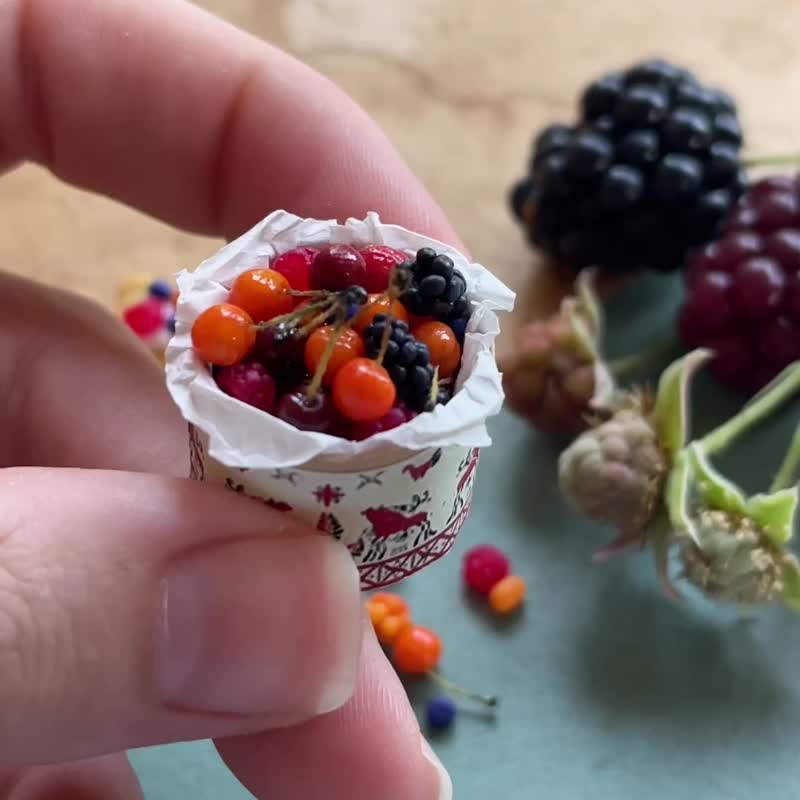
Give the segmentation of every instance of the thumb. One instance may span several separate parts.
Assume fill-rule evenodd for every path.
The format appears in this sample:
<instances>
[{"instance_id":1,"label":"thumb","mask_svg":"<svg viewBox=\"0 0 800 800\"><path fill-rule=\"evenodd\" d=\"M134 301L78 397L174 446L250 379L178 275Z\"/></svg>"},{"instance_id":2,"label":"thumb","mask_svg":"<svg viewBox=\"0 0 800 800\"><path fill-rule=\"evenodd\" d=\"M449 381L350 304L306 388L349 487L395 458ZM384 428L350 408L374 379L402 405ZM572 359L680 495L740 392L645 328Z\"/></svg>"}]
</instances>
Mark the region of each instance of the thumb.
<instances>
[{"instance_id":1,"label":"thumb","mask_svg":"<svg viewBox=\"0 0 800 800\"><path fill-rule=\"evenodd\" d=\"M0 728L0 767L76 759L118 750L173 741L234 735L296 722L340 707L354 691L363 623L357 572L346 549L331 539L302 528L284 516L227 491L192 482L119 472L33 469L0 469Z\"/></svg>"}]
</instances>

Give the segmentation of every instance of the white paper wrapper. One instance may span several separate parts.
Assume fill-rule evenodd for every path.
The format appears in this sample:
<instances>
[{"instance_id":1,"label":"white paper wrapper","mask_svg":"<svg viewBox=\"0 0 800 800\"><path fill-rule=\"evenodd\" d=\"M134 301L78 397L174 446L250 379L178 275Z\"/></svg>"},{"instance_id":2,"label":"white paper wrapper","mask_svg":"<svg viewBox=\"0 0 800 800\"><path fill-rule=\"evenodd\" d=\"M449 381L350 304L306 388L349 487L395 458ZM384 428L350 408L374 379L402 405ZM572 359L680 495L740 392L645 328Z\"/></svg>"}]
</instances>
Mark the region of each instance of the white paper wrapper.
<instances>
[{"instance_id":1,"label":"white paper wrapper","mask_svg":"<svg viewBox=\"0 0 800 800\"><path fill-rule=\"evenodd\" d=\"M495 311L512 310L515 295L489 272L447 245L393 225L383 225L376 214L344 224L303 218L278 210L191 272L183 271L177 278L180 295L176 316L177 330L166 352L167 386L191 429L192 477L224 483L236 491L256 497L344 540L360 567L364 589L391 584L446 553L468 513L479 449L491 443L484 423L502 407L503 393L493 347L499 327ZM456 391L450 402L401 426L358 443L300 430L220 392L205 364L197 358L191 344L191 326L202 310L226 300L230 285L241 272L266 264L277 255L303 245L318 246L340 242L358 247L381 243L413 254L425 245L450 256L467 281L467 295L474 306L467 330Z\"/></svg>"}]
</instances>

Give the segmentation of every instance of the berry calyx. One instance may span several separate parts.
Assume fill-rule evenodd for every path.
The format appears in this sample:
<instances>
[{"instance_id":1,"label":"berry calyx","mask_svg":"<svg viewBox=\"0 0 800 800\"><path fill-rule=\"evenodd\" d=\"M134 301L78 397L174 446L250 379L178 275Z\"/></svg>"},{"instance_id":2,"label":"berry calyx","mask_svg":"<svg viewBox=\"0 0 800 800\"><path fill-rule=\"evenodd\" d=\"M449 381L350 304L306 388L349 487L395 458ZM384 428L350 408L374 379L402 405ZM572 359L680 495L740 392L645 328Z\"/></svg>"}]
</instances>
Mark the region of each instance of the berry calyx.
<instances>
[{"instance_id":1,"label":"berry calyx","mask_svg":"<svg viewBox=\"0 0 800 800\"><path fill-rule=\"evenodd\" d=\"M438 635L426 628L416 625L411 625L403 630L394 640L391 654L393 662L398 671L410 675L424 675L432 672L438 665L442 652L442 642Z\"/></svg>"},{"instance_id":2,"label":"berry calyx","mask_svg":"<svg viewBox=\"0 0 800 800\"><path fill-rule=\"evenodd\" d=\"M331 385L338 371L349 362L364 355L365 350L363 340L357 333L350 329L337 330L334 326L326 325L314 331L308 338L305 348L304 357L306 367L310 375L315 375L320 367L323 357L333 337L337 336L322 377L323 385Z\"/></svg>"},{"instance_id":3,"label":"berry calyx","mask_svg":"<svg viewBox=\"0 0 800 800\"><path fill-rule=\"evenodd\" d=\"M395 386L386 369L368 358L355 358L350 360L336 372L333 384L333 401L340 414L347 419L356 422L369 422L381 419L391 410L395 402L397 394Z\"/></svg>"},{"instance_id":4,"label":"berry calyx","mask_svg":"<svg viewBox=\"0 0 800 800\"><path fill-rule=\"evenodd\" d=\"M360 333L364 332L373 322L377 315L390 316L395 319L408 323L409 319L408 313L400 301L396 300L392 301L387 295L370 294L366 303L353 320L353 328Z\"/></svg>"},{"instance_id":5,"label":"berry calyx","mask_svg":"<svg viewBox=\"0 0 800 800\"><path fill-rule=\"evenodd\" d=\"M430 356L430 363L439 370L439 378L446 379L456 374L461 361L461 349L453 330L446 324L437 321L433 321L422 324L412 332L418 341L427 346Z\"/></svg>"},{"instance_id":6,"label":"berry calyx","mask_svg":"<svg viewBox=\"0 0 800 800\"><path fill-rule=\"evenodd\" d=\"M276 393L276 383L264 366L256 362L242 362L220 369L215 376L216 383L223 392L245 403L268 413L272 413L275 407Z\"/></svg>"},{"instance_id":7,"label":"berry calyx","mask_svg":"<svg viewBox=\"0 0 800 800\"><path fill-rule=\"evenodd\" d=\"M509 575L497 582L490 591L488 597L489 607L497 614L506 615L516 611L523 603L526 593L526 585L524 579L518 576Z\"/></svg>"},{"instance_id":8,"label":"berry calyx","mask_svg":"<svg viewBox=\"0 0 800 800\"><path fill-rule=\"evenodd\" d=\"M216 366L232 366L245 358L253 348L256 338L256 329L250 316L242 309L228 303L223 303L208 308L199 315L192 326L191 336L194 349L198 357L202 360Z\"/></svg>"},{"instance_id":9,"label":"berry calyx","mask_svg":"<svg viewBox=\"0 0 800 800\"><path fill-rule=\"evenodd\" d=\"M510 564L508 558L498 549L490 545L479 545L471 549L465 554L462 564L462 575L465 582L470 589L482 595L488 595L494 586L508 575L510 570Z\"/></svg>"},{"instance_id":10,"label":"berry calyx","mask_svg":"<svg viewBox=\"0 0 800 800\"><path fill-rule=\"evenodd\" d=\"M366 266L366 271L363 286L370 293L383 293L388 289L392 270L396 265L407 261L407 255L403 252L384 245L370 245L360 251Z\"/></svg>"},{"instance_id":11,"label":"berry calyx","mask_svg":"<svg viewBox=\"0 0 800 800\"><path fill-rule=\"evenodd\" d=\"M322 249L315 257L310 268L310 280L311 288L317 290L342 291L352 286L363 286L366 278L366 264L361 254L351 246L342 244L335 244Z\"/></svg>"},{"instance_id":12,"label":"berry calyx","mask_svg":"<svg viewBox=\"0 0 800 800\"><path fill-rule=\"evenodd\" d=\"M336 427L338 419L329 397L324 393L319 391L309 396L304 390L297 390L284 394L279 400L275 414L280 419L301 430L319 433L331 433Z\"/></svg>"},{"instance_id":13,"label":"berry calyx","mask_svg":"<svg viewBox=\"0 0 800 800\"><path fill-rule=\"evenodd\" d=\"M239 275L231 287L228 302L241 308L248 313L255 323L267 321L291 311L296 302L290 293L291 289L286 277L272 269L253 269Z\"/></svg>"},{"instance_id":14,"label":"berry calyx","mask_svg":"<svg viewBox=\"0 0 800 800\"><path fill-rule=\"evenodd\" d=\"M310 277L311 265L319 250L313 247L301 247L281 254L272 262L271 268L285 277L293 290L305 292L311 289L311 281Z\"/></svg>"}]
</instances>

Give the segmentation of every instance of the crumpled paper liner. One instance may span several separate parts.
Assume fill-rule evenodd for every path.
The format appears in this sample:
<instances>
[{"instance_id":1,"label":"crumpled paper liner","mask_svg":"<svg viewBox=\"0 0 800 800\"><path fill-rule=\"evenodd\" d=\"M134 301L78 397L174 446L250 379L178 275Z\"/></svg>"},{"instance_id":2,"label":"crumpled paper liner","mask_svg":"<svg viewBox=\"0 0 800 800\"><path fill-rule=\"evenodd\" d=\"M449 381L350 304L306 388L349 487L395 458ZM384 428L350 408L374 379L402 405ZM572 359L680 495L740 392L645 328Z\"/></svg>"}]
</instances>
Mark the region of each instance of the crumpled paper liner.
<instances>
[{"instance_id":1,"label":"crumpled paper liner","mask_svg":"<svg viewBox=\"0 0 800 800\"><path fill-rule=\"evenodd\" d=\"M193 271L178 275L177 330L166 351L167 386L189 425L192 478L222 483L234 491L254 497L344 541L359 567L364 590L391 584L415 572L448 552L469 512L479 449L491 443L484 423L502 407L503 393L493 347L499 326L495 311L511 310L515 295L479 264L472 263L453 248L395 225L383 225L376 214L344 224L301 218L278 210ZM301 245L322 246L333 242L361 246L383 244L413 253L426 245L450 256L464 275L473 309L465 338L461 368L452 401L399 427L358 443L300 430L220 392L205 364L196 357L191 344L191 325L201 311L225 300L231 283L243 271L266 264L276 255Z\"/></svg>"}]
</instances>

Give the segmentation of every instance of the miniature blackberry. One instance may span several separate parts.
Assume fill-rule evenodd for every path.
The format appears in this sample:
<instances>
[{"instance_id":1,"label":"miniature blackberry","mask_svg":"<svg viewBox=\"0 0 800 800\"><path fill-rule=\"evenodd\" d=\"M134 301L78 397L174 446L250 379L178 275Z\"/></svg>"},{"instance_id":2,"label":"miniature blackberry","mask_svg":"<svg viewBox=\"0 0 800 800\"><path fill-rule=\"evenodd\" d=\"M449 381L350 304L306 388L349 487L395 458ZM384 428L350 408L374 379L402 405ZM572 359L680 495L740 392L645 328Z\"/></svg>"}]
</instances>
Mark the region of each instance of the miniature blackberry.
<instances>
[{"instance_id":1,"label":"miniature blackberry","mask_svg":"<svg viewBox=\"0 0 800 800\"><path fill-rule=\"evenodd\" d=\"M552 125L535 137L529 175L514 186L509 197L512 211L526 229L530 241L557 262L577 270L590 265L617 273L643 268L671 271L683 267L689 249L713 238L746 184L738 157L743 138L732 99L723 92L702 86L691 73L659 60L641 63L621 73L611 73L590 84L582 94L578 123L572 126Z\"/></svg>"},{"instance_id":2,"label":"miniature blackberry","mask_svg":"<svg viewBox=\"0 0 800 800\"><path fill-rule=\"evenodd\" d=\"M391 325L391 333L383 360L383 365L388 372L397 389L398 399L414 412L421 412L430 408L434 373L428 348L410 333L407 323L399 320L393 320L389 323L386 315L377 315L363 333L367 356L374 358L379 355L387 323Z\"/></svg>"},{"instance_id":3,"label":"miniature blackberry","mask_svg":"<svg viewBox=\"0 0 800 800\"><path fill-rule=\"evenodd\" d=\"M402 266L410 271L410 283L401 295L401 301L410 312L421 317L429 317L449 324L468 319L470 312L469 302L466 296L467 284L463 274L457 269L449 256L436 253L432 248L427 247L419 249L413 261L405 262Z\"/></svg>"}]
</instances>

